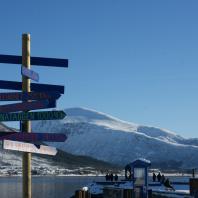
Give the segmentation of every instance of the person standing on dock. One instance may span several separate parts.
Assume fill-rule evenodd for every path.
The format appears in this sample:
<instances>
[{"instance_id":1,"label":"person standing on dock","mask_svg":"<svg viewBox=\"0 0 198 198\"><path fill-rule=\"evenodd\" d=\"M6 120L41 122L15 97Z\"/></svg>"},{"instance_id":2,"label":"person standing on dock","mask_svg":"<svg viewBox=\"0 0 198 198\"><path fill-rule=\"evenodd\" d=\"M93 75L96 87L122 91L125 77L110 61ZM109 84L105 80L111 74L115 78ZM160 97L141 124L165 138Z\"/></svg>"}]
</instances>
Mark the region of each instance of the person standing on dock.
<instances>
[{"instance_id":1,"label":"person standing on dock","mask_svg":"<svg viewBox=\"0 0 198 198\"><path fill-rule=\"evenodd\" d=\"M117 183L118 180L118 176L119 175L115 174L114 179Z\"/></svg>"},{"instance_id":2,"label":"person standing on dock","mask_svg":"<svg viewBox=\"0 0 198 198\"><path fill-rule=\"evenodd\" d=\"M157 176L158 182L161 182L161 173L159 172Z\"/></svg>"},{"instance_id":3,"label":"person standing on dock","mask_svg":"<svg viewBox=\"0 0 198 198\"><path fill-rule=\"evenodd\" d=\"M153 182L157 181L156 180L156 175L153 171Z\"/></svg>"},{"instance_id":4,"label":"person standing on dock","mask_svg":"<svg viewBox=\"0 0 198 198\"><path fill-rule=\"evenodd\" d=\"M113 181L113 174L111 172L110 177L110 181Z\"/></svg>"},{"instance_id":5,"label":"person standing on dock","mask_svg":"<svg viewBox=\"0 0 198 198\"><path fill-rule=\"evenodd\" d=\"M110 180L109 179L109 177L108 172L105 177L106 181Z\"/></svg>"}]
</instances>

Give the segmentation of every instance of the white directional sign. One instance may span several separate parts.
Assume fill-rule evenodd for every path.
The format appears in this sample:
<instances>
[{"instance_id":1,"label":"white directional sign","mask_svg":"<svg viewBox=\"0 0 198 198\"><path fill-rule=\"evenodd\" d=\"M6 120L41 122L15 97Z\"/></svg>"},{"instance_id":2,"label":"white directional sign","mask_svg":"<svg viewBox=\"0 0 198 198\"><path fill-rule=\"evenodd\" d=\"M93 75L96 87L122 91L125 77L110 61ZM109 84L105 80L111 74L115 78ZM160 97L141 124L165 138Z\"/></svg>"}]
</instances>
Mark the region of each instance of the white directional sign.
<instances>
[{"instance_id":1,"label":"white directional sign","mask_svg":"<svg viewBox=\"0 0 198 198\"><path fill-rule=\"evenodd\" d=\"M27 70L27 65L26 67L22 66L21 69L21 74L33 80L38 82L39 80L39 74L32 70L28 69Z\"/></svg>"},{"instance_id":2,"label":"white directional sign","mask_svg":"<svg viewBox=\"0 0 198 198\"><path fill-rule=\"evenodd\" d=\"M43 154L50 155L56 155L57 151L56 148L42 145L37 146L31 143L26 143L17 141L3 140L3 149L19 151L33 153Z\"/></svg>"}]
</instances>

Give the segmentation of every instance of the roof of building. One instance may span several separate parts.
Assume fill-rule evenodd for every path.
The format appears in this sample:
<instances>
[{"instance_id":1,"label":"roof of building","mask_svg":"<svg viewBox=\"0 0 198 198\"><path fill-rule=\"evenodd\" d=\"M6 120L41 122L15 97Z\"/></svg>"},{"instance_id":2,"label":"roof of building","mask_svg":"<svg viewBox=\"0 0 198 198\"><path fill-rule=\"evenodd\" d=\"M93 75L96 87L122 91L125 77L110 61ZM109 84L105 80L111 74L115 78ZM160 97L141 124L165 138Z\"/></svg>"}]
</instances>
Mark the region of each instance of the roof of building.
<instances>
[{"instance_id":1,"label":"roof of building","mask_svg":"<svg viewBox=\"0 0 198 198\"><path fill-rule=\"evenodd\" d=\"M139 158L133 161L133 162L126 165L126 167L130 167L128 166L133 167L149 167L151 164L150 160L148 160L143 158Z\"/></svg>"}]
</instances>

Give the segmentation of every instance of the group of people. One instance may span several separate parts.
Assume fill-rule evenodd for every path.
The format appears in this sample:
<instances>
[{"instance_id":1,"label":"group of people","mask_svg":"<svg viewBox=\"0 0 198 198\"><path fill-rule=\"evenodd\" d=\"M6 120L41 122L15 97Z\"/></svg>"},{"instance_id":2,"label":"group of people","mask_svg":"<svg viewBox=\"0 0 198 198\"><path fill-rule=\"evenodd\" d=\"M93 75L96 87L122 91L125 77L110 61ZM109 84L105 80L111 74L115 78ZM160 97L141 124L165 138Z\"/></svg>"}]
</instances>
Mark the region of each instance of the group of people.
<instances>
[{"instance_id":1,"label":"group of people","mask_svg":"<svg viewBox=\"0 0 198 198\"><path fill-rule=\"evenodd\" d=\"M163 173L162 176L160 172L156 175L153 171L153 182L159 181L157 182L164 183L165 181L165 177Z\"/></svg>"},{"instance_id":2,"label":"group of people","mask_svg":"<svg viewBox=\"0 0 198 198\"><path fill-rule=\"evenodd\" d=\"M170 182L168 178L166 179L163 173L162 176L160 172L156 175L153 171L153 182L156 182L157 181L164 185L166 188L170 189L175 191L174 187L170 184Z\"/></svg>"},{"instance_id":3,"label":"group of people","mask_svg":"<svg viewBox=\"0 0 198 198\"><path fill-rule=\"evenodd\" d=\"M118 181L118 175L117 174L113 175L113 173L109 173L111 174L107 173L105 177L106 181Z\"/></svg>"}]
</instances>

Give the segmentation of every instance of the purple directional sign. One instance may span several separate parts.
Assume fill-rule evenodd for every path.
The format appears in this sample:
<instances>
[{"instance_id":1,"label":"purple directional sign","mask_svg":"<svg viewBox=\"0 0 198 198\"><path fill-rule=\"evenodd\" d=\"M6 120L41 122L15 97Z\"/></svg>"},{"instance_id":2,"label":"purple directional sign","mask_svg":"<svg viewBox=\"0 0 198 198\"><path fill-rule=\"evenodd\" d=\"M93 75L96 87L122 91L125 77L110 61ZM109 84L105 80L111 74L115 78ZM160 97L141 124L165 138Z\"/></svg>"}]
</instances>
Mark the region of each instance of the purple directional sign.
<instances>
[{"instance_id":1,"label":"purple directional sign","mask_svg":"<svg viewBox=\"0 0 198 198\"><path fill-rule=\"evenodd\" d=\"M44 92L12 92L0 93L0 101L19 101L36 100L51 99L53 100L58 99L61 95L61 94L55 91L48 91Z\"/></svg>"},{"instance_id":2,"label":"purple directional sign","mask_svg":"<svg viewBox=\"0 0 198 198\"><path fill-rule=\"evenodd\" d=\"M52 101L46 100L42 100L40 101L26 102L11 104L5 105L1 105L0 108L0 113L8 113L22 111L27 111L41 109L52 108L56 107L56 103L55 100L50 100Z\"/></svg>"},{"instance_id":3,"label":"purple directional sign","mask_svg":"<svg viewBox=\"0 0 198 198\"><path fill-rule=\"evenodd\" d=\"M25 68L27 67L22 66L21 69L21 74L31 79L32 80L37 81L38 83L39 79L39 74L32 70Z\"/></svg>"},{"instance_id":4,"label":"purple directional sign","mask_svg":"<svg viewBox=\"0 0 198 198\"><path fill-rule=\"evenodd\" d=\"M22 132L0 132L0 140L4 140L4 139L8 140L21 141L35 142L38 141L55 142L65 142L65 141L67 138L65 134L59 133L38 133L30 132L32 133Z\"/></svg>"}]
</instances>

